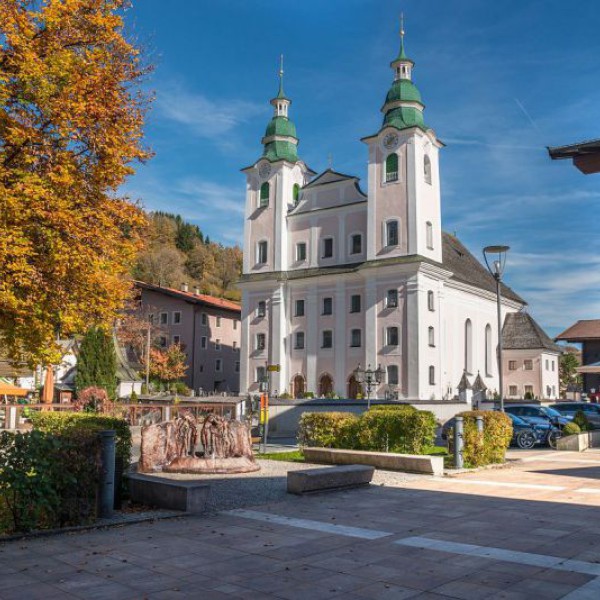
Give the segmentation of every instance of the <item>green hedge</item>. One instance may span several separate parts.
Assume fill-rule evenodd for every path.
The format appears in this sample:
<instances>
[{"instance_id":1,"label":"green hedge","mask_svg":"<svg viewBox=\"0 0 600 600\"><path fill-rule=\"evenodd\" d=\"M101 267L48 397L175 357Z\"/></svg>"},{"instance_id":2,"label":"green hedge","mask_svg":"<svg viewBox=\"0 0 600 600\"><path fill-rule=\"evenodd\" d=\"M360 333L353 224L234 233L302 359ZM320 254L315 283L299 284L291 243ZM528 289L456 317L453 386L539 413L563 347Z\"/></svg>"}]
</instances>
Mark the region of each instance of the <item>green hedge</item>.
<instances>
[{"instance_id":1,"label":"green hedge","mask_svg":"<svg viewBox=\"0 0 600 600\"><path fill-rule=\"evenodd\" d=\"M435 438L436 421L432 412L420 411L409 405L395 406L383 406L379 405L359 416L348 413L332 412L326 413L304 413L300 419L299 442L302 446L311 446L418 454L423 453L426 447L431 445Z\"/></svg>"},{"instance_id":2,"label":"green hedge","mask_svg":"<svg viewBox=\"0 0 600 600\"><path fill-rule=\"evenodd\" d=\"M0 532L9 533L82 524L93 520L96 515L96 500L100 469L100 458L101 444L99 436L95 432L78 430L64 431L60 436L34 430L25 434L3 431L0 435Z\"/></svg>"},{"instance_id":3,"label":"green hedge","mask_svg":"<svg viewBox=\"0 0 600 600\"><path fill-rule=\"evenodd\" d=\"M102 430L116 430L116 456L123 459L124 469L128 466L131 460L131 452L132 442L131 431L128 424L125 420L113 417L81 412L37 411L32 411L31 418L34 428L44 432L57 434L73 430L88 430L96 432Z\"/></svg>"},{"instance_id":4,"label":"green hedge","mask_svg":"<svg viewBox=\"0 0 600 600\"><path fill-rule=\"evenodd\" d=\"M463 459L466 467L475 467L493 464L500 464L505 462L505 453L510 444L513 432L511 419L505 413L496 411L466 411L456 415L464 418L463 428ZM477 431L476 416L483 416L484 431L483 436ZM449 433L449 445L453 444L454 433L452 429Z\"/></svg>"},{"instance_id":5,"label":"green hedge","mask_svg":"<svg viewBox=\"0 0 600 600\"><path fill-rule=\"evenodd\" d=\"M314 412L310 413L306 412L301 415L298 438L300 446L326 447L337 448L349 448L355 435L355 428L358 421L358 417L352 413L338 412Z\"/></svg>"}]
</instances>

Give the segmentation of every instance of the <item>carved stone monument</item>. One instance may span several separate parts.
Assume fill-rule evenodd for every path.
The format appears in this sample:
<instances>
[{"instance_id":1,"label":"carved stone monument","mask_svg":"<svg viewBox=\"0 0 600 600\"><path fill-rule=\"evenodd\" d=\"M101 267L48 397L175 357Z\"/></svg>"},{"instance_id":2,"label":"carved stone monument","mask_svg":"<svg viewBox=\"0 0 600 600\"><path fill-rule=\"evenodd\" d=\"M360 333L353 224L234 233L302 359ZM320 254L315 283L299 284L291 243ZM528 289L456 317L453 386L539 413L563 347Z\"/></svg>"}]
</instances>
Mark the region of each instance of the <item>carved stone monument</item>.
<instances>
[{"instance_id":1,"label":"carved stone monument","mask_svg":"<svg viewBox=\"0 0 600 600\"><path fill-rule=\"evenodd\" d=\"M225 419L211 412L207 416L197 420L190 414L178 417L174 420L146 426L142 428L141 456L138 466L138 472L154 472L218 474L252 472L260 469L253 456L249 426L238 421ZM202 452L197 452L198 441L201 445Z\"/></svg>"}]
</instances>

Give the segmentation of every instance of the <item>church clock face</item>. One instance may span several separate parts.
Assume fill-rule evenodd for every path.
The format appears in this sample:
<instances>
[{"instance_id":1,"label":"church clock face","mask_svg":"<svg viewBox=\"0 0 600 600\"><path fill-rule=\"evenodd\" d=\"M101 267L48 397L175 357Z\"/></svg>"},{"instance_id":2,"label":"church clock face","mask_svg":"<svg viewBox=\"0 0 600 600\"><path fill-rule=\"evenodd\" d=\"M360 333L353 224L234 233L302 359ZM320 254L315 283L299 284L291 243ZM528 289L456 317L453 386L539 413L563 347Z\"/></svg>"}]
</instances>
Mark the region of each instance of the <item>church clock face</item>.
<instances>
[{"instance_id":1,"label":"church clock face","mask_svg":"<svg viewBox=\"0 0 600 600\"><path fill-rule=\"evenodd\" d=\"M383 142L383 144L386 149L391 150L396 148L398 144L398 136L394 133L389 133L384 137Z\"/></svg>"},{"instance_id":2,"label":"church clock face","mask_svg":"<svg viewBox=\"0 0 600 600\"><path fill-rule=\"evenodd\" d=\"M268 162L264 162L259 165L259 175L262 179L266 179L270 174L271 170L271 166Z\"/></svg>"}]
</instances>

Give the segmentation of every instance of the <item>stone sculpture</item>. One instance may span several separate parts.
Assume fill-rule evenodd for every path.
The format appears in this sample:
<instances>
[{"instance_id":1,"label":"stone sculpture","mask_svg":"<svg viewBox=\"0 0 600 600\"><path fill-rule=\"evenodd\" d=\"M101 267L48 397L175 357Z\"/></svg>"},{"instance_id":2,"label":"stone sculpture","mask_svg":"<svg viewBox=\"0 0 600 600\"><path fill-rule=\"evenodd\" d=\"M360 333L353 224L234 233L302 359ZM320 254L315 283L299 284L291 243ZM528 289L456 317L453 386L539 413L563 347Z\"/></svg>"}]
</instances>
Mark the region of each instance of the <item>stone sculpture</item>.
<instances>
[{"instance_id":1,"label":"stone sculpture","mask_svg":"<svg viewBox=\"0 0 600 600\"><path fill-rule=\"evenodd\" d=\"M138 466L138 472L205 473L238 473L256 471L260 469L253 456L249 426L238 421L225 419L213 413L199 419L188 413L178 417L172 421L142 427L141 457ZM201 444L202 452L197 452L198 440Z\"/></svg>"}]
</instances>

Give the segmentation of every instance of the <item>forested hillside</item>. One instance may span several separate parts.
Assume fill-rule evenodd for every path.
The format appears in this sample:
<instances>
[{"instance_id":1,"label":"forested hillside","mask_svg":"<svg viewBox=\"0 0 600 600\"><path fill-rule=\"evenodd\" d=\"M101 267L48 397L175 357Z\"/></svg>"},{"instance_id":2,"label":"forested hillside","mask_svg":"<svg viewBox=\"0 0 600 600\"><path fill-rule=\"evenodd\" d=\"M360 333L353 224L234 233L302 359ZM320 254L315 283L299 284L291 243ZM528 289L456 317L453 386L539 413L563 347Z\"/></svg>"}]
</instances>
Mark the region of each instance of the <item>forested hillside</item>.
<instances>
[{"instance_id":1,"label":"forested hillside","mask_svg":"<svg viewBox=\"0 0 600 600\"><path fill-rule=\"evenodd\" d=\"M148 215L149 224L145 248L140 254L133 274L136 279L169 287L179 288L185 281L191 290L196 286L204 293L239 300L240 295L234 284L241 274L242 264L242 250L238 246L228 247L210 241L208 236L204 236L198 226L185 222L181 216L160 212L153 212Z\"/></svg>"}]
</instances>

